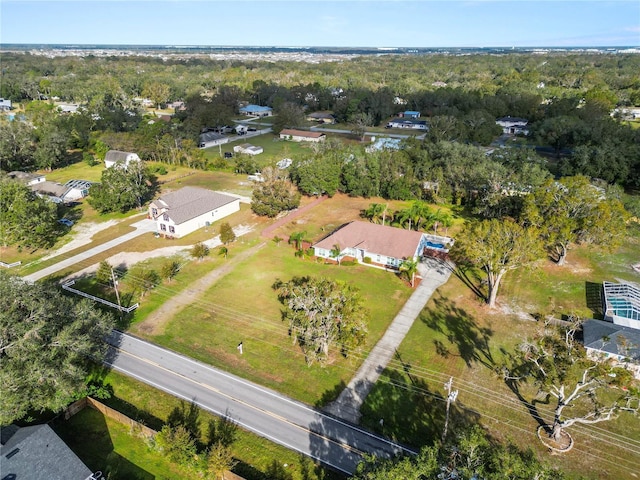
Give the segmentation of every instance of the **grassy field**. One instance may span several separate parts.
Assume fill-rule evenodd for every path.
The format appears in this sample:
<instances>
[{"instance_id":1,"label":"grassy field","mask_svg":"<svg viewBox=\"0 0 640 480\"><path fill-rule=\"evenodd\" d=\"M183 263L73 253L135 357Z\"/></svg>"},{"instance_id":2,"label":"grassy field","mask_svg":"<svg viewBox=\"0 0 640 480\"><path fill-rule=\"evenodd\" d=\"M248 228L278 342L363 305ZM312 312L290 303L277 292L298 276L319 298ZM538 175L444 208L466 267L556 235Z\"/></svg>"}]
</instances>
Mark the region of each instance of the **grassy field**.
<instances>
[{"instance_id":1,"label":"grassy field","mask_svg":"<svg viewBox=\"0 0 640 480\"><path fill-rule=\"evenodd\" d=\"M88 407L57 430L80 457L90 468L105 471L105 466L116 465L123 475L115 478L129 479L138 478L189 478L174 465L149 448L144 440L131 436L128 428L103 416ZM232 448L234 457L238 462L233 471L249 480L269 480L266 472L275 458L281 465L288 464L287 471L292 474L294 480L341 480L342 476L318 468L309 460L300 456L294 452L239 428ZM174 409L183 406L180 400L146 385L114 372L100 372L103 381L113 386L114 396L104 403L156 430L160 429ZM217 417L203 410L198 410L198 419L204 442L206 438L208 423Z\"/></svg>"},{"instance_id":2,"label":"grassy field","mask_svg":"<svg viewBox=\"0 0 640 480\"><path fill-rule=\"evenodd\" d=\"M360 211L378 199L355 199L340 194L321 203L297 219L282 226L274 233L285 240L279 246L270 241L256 256L237 265L233 271L213 285L203 297L180 312L167 324L163 333L150 337L154 341L218 366L312 404L325 404L337 394L339 386L348 381L368 350L375 344L411 293L410 288L399 278L391 273L362 266L346 266L326 265L310 259L301 259L294 256L294 250L286 244L286 240L293 231L306 231L306 239L316 240L345 222L359 218ZM369 319L370 334L363 353L346 359L336 355L325 369L318 366L307 367L299 348L293 345L286 326L281 319L281 307L271 286L278 279L287 280L296 275L325 276L345 281L359 288L370 312ZM131 328L136 334L147 335L146 330L140 326L145 317L138 315ZM245 354L241 357L237 354L236 345L241 341L245 344ZM390 209L404 208L408 202L390 202ZM162 293L170 296L174 287L164 286Z\"/></svg>"}]
</instances>

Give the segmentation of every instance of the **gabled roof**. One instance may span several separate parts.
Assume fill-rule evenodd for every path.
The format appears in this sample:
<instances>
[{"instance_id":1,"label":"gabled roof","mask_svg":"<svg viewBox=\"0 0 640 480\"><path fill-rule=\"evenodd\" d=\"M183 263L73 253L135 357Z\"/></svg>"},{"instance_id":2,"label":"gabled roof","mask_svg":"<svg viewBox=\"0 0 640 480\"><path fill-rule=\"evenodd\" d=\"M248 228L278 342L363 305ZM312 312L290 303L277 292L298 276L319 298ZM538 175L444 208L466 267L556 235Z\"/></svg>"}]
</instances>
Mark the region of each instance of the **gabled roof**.
<instances>
[{"instance_id":1,"label":"gabled roof","mask_svg":"<svg viewBox=\"0 0 640 480\"><path fill-rule=\"evenodd\" d=\"M26 183L46 177L43 175L20 171L13 171L8 173L8 176L13 179Z\"/></svg>"},{"instance_id":2,"label":"gabled roof","mask_svg":"<svg viewBox=\"0 0 640 480\"><path fill-rule=\"evenodd\" d=\"M319 138L326 135L321 132L314 132L292 129L283 129L280 133L280 135L284 135L300 137L315 138Z\"/></svg>"},{"instance_id":3,"label":"gabled roof","mask_svg":"<svg viewBox=\"0 0 640 480\"><path fill-rule=\"evenodd\" d=\"M4 435L5 426L2 430L4 443L0 445L1 469L2 478L28 479L33 480L85 480L91 476L92 472L69 448L47 424L39 425L10 430L11 435Z\"/></svg>"},{"instance_id":4,"label":"gabled roof","mask_svg":"<svg viewBox=\"0 0 640 480\"><path fill-rule=\"evenodd\" d=\"M495 120L497 121L495 122L514 123L523 124L527 124L528 120L523 118L507 116L499 118Z\"/></svg>"},{"instance_id":5,"label":"gabled roof","mask_svg":"<svg viewBox=\"0 0 640 480\"><path fill-rule=\"evenodd\" d=\"M210 142L215 141L226 138L225 136L213 131L209 131L199 135L199 141L202 143Z\"/></svg>"},{"instance_id":6,"label":"gabled roof","mask_svg":"<svg viewBox=\"0 0 640 480\"><path fill-rule=\"evenodd\" d=\"M127 157L130 155L137 155L132 152L127 152L116 150L109 150L105 156L105 162L109 161L116 162L122 162L126 161Z\"/></svg>"},{"instance_id":7,"label":"gabled roof","mask_svg":"<svg viewBox=\"0 0 640 480\"><path fill-rule=\"evenodd\" d=\"M176 191L165 194L160 197L153 203L159 207L167 209L167 213L172 221L177 225L212 211L223 206L238 200L238 198L197 187L184 187Z\"/></svg>"},{"instance_id":8,"label":"gabled roof","mask_svg":"<svg viewBox=\"0 0 640 480\"><path fill-rule=\"evenodd\" d=\"M631 358L634 362L640 362L640 330L615 324L607 321L590 319L583 322L582 326L583 332L583 343L585 347L609 353L616 355L620 355ZM629 348L625 350L621 345L627 345Z\"/></svg>"},{"instance_id":9,"label":"gabled roof","mask_svg":"<svg viewBox=\"0 0 640 480\"><path fill-rule=\"evenodd\" d=\"M406 259L413 258L417 253L423 234L416 231L403 229L360 221L354 221L340 228L312 246L329 250L336 244L343 250L349 247L363 249L368 252L398 259Z\"/></svg>"},{"instance_id":10,"label":"gabled roof","mask_svg":"<svg viewBox=\"0 0 640 480\"><path fill-rule=\"evenodd\" d=\"M35 192L45 195L54 196L62 198L69 189L69 188L59 183L50 181L44 181L31 185L30 188Z\"/></svg>"}]
</instances>

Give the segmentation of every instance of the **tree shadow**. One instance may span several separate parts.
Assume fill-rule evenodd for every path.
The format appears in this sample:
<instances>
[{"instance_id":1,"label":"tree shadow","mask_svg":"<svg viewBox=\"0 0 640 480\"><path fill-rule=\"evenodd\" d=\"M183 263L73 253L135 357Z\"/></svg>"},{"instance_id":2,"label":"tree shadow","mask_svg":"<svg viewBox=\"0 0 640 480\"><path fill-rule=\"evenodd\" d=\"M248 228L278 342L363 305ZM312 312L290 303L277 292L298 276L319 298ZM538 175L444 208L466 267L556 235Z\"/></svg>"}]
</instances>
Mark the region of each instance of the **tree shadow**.
<instances>
[{"instance_id":1,"label":"tree shadow","mask_svg":"<svg viewBox=\"0 0 640 480\"><path fill-rule=\"evenodd\" d=\"M546 422L539 413L537 407L538 404L546 405L550 404L548 395L544 400L539 400L535 398L531 401L527 400L521 391L521 387L522 379L527 377L529 372L524 362L519 362L513 353L501 347L501 352L504 357L505 365L503 368L504 380L505 385L509 388L519 401L527 410L532 419L536 421L538 425L544 427L547 433L551 433Z\"/></svg>"},{"instance_id":2,"label":"tree shadow","mask_svg":"<svg viewBox=\"0 0 640 480\"><path fill-rule=\"evenodd\" d=\"M447 343L438 339L434 340L436 352L443 357L458 356L464 360L467 366L471 367L474 363L479 363L490 369L494 368L495 364L489 344L493 331L489 328L479 326L475 320L463 309L454 306L452 302L437 292L434 298L435 306L426 313L421 314L420 318L425 325L446 337Z\"/></svg>"},{"instance_id":3,"label":"tree shadow","mask_svg":"<svg viewBox=\"0 0 640 480\"><path fill-rule=\"evenodd\" d=\"M446 392L439 383L436 390L423 379L413 373L413 367L400 359L402 370L388 369L372 389L360 411L362 412L361 424L375 432L399 442L417 447L428 444L433 444L441 438L445 422L446 410ZM459 399L450 405L449 433L454 435L457 430L470 427L479 421L479 414L467 407Z\"/></svg>"},{"instance_id":4,"label":"tree shadow","mask_svg":"<svg viewBox=\"0 0 640 480\"><path fill-rule=\"evenodd\" d=\"M117 453L111 439L111 433L102 413L91 408L86 408L67 421L58 421L53 426L56 432L82 461L94 472L99 471L103 473L104 478L142 480L154 480L155 476Z\"/></svg>"},{"instance_id":5,"label":"tree shadow","mask_svg":"<svg viewBox=\"0 0 640 480\"><path fill-rule=\"evenodd\" d=\"M334 388L324 391L320 398L314 404L316 408L321 408L329 404L337 399L340 394L347 386L347 385L342 379Z\"/></svg>"},{"instance_id":6,"label":"tree shadow","mask_svg":"<svg viewBox=\"0 0 640 480\"><path fill-rule=\"evenodd\" d=\"M457 263L457 267L453 270L453 274L478 297L486 302L488 299L488 294L485 293L481 287L485 282L478 274L478 270L461 262Z\"/></svg>"},{"instance_id":7,"label":"tree shadow","mask_svg":"<svg viewBox=\"0 0 640 480\"><path fill-rule=\"evenodd\" d=\"M585 285L585 295L586 305L593 313L593 318L598 319L604 319L604 311L605 311L603 299L603 287L601 283L587 282L586 280Z\"/></svg>"}]
</instances>

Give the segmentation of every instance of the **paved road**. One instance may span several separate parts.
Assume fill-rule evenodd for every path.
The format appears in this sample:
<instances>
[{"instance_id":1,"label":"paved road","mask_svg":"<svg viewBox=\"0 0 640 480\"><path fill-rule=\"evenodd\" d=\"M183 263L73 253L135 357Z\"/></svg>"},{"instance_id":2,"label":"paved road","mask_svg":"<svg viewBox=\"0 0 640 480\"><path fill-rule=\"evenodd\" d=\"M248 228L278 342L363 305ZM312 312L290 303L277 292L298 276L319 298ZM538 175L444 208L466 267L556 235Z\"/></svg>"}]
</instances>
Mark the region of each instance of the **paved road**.
<instances>
[{"instance_id":1,"label":"paved road","mask_svg":"<svg viewBox=\"0 0 640 480\"><path fill-rule=\"evenodd\" d=\"M48 276L82 262L96 255L139 236L148 233L156 231L156 223L148 218L132 224L136 230L112 240L99 245L88 250L68 258L34 273L23 277L25 281L34 282Z\"/></svg>"},{"instance_id":2,"label":"paved road","mask_svg":"<svg viewBox=\"0 0 640 480\"><path fill-rule=\"evenodd\" d=\"M358 423L361 415L359 410L370 391L390 361L406 335L436 289L447 281L455 267L452 263L434 258L426 257L418 267L422 278L421 282L395 318L383 336L371 351L359 369L349 383L336 400L326 407L327 411L350 422Z\"/></svg>"},{"instance_id":3,"label":"paved road","mask_svg":"<svg viewBox=\"0 0 640 480\"><path fill-rule=\"evenodd\" d=\"M240 426L279 444L304 454L328 466L348 474L353 473L364 452L386 458L402 452L415 453L385 439L346 422L335 418L271 390L126 334L114 331L108 340L111 346L105 363L114 369L182 399L193 402L199 406L216 414L229 417Z\"/></svg>"}]
</instances>

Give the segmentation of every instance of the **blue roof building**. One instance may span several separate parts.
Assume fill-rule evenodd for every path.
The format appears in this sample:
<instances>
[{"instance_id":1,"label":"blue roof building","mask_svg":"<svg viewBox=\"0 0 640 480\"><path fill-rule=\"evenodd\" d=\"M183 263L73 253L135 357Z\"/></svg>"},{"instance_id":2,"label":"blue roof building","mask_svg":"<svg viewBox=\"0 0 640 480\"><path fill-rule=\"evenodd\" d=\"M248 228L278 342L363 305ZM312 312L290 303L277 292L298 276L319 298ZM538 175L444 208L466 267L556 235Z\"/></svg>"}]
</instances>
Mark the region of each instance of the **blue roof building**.
<instances>
[{"instance_id":1,"label":"blue roof building","mask_svg":"<svg viewBox=\"0 0 640 480\"><path fill-rule=\"evenodd\" d=\"M399 115L400 117L417 119L418 118L420 117L420 112L418 111L404 111Z\"/></svg>"},{"instance_id":2,"label":"blue roof building","mask_svg":"<svg viewBox=\"0 0 640 480\"><path fill-rule=\"evenodd\" d=\"M246 106L239 109L240 113L248 116L252 116L263 117L272 115L272 108L267 106L263 106L255 105L251 104Z\"/></svg>"}]
</instances>

